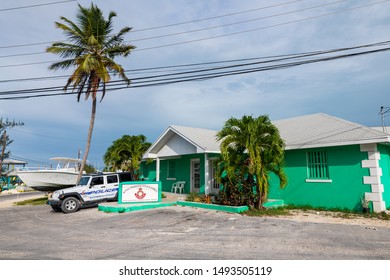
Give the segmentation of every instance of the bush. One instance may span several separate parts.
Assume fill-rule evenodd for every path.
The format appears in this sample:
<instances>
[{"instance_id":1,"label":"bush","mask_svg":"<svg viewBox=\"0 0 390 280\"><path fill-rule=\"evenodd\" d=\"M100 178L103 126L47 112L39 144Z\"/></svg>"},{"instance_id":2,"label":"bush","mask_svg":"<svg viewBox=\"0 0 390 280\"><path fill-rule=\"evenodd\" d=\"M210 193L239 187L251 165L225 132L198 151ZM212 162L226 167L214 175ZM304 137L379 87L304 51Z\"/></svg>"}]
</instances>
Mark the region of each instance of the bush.
<instances>
[{"instance_id":1,"label":"bush","mask_svg":"<svg viewBox=\"0 0 390 280\"><path fill-rule=\"evenodd\" d=\"M194 202L203 203L211 204L213 199L212 200L212 196L210 195L199 194L195 192L190 192L192 193L188 194L185 200L190 202Z\"/></svg>"}]
</instances>

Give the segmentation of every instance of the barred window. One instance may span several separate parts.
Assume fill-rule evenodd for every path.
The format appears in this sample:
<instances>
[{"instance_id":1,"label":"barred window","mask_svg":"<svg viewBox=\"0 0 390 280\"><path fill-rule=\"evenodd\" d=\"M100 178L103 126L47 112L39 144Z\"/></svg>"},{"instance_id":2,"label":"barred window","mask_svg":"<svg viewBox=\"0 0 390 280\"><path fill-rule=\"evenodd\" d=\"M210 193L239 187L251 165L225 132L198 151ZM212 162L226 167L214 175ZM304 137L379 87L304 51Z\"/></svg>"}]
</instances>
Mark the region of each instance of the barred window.
<instances>
[{"instance_id":1,"label":"barred window","mask_svg":"<svg viewBox=\"0 0 390 280\"><path fill-rule=\"evenodd\" d=\"M324 151L316 151L314 152L307 152L307 173L308 179L319 179L328 180L329 178L329 173L327 159L327 153Z\"/></svg>"}]
</instances>

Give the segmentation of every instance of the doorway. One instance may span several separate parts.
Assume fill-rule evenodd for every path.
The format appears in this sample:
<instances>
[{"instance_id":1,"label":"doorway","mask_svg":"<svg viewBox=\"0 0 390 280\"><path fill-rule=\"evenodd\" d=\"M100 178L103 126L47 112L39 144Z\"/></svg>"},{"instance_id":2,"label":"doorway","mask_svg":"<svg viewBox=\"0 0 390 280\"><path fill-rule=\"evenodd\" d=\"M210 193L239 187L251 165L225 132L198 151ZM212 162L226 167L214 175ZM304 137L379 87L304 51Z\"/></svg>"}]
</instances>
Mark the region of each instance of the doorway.
<instances>
[{"instance_id":1,"label":"doorway","mask_svg":"<svg viewBox=\"0 0 390 280\"><path fill-rule=\"evenodd\" d=\"M199 193L200 191L200 181L201 177L200 170L200 160L198 159L192 159L191 162L191 191Z\"/></svg>"}]
</instances>

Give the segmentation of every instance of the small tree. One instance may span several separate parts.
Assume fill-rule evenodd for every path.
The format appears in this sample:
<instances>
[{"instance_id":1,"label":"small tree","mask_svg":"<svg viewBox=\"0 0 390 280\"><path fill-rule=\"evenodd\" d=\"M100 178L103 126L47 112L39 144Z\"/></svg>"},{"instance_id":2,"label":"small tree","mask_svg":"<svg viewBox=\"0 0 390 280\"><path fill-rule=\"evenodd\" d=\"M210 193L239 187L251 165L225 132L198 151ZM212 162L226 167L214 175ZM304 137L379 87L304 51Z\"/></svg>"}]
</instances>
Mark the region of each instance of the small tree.
<instances>
[{"instance_id":1,"label":"small tree","mask_svg":"<svg viewBox=\"0 0 390 280\"><path fill-rule=\"evenodd\" d=\"M227 182L230 184L236 184L236 188L248 188L247 184L252 182L257 197L254 203L255 208L260 209L263 203L267 200L269 189L269 175L272 171L279 179L281 188L285 186L287 182L286 176L282 168L284 160L284 142L280 136L278 129L273 125L268 117L263 115L256 118L249 116L243 116L242 119L230 118L225 124L221 131L218 132L217 139L222 140L221 147L221 156L224 163L224 169L226 172Z\"/></svg>"},{"instance_id":2,"label":"small tree","mask_svg":"<svg viewBox=\"0 0 390 280\"><path fill-rule=\"evenodd\" d=\"M105 164L111 171L115 171L119 169L128 171L132 172L135 179L138 180L138 172L140 168L141 157L146 150L150 147L151 143L147 142L144 135L131 136L127 135L123 135L122 137L114 141L112 145L108 148L103 158Z\"/></svg>"},{"instance_id":3,"label":"small tree","mask_svg":"<svg viewBox=\"0 0 390 280\"><path fill-rule=\"evenodd\" d=\"M9 121L7 118L4 122L2 117L1 119L0 117L0 143L1 147L0 164L0 170L1 174L3 171L2 167L4 159L8 158L10 154L10 151L6 152L6 147L10 145L13 141L14 140L11 140L7 134L7 129L9 129L16 126L21 126L25 124L23 122Z\"/></svg>"}]
</instances>

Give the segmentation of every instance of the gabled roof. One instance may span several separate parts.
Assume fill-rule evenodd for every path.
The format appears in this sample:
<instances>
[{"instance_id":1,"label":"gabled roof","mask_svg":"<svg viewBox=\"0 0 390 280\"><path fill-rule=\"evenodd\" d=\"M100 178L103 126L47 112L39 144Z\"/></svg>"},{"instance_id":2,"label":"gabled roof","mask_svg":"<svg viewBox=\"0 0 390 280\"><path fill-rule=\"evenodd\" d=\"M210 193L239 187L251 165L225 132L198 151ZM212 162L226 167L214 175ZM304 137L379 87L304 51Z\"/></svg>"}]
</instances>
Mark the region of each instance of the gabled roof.
<instances>
[{"instance_id":1,"label":"gabled roof","mask_svg":"<svg viewBox=\"0 0 390 280\"><path fill-rule=\"evenodd\" d=\"M338 146L356 144L364 144L373 143L390 142L390 138L389 135L366 126L348 121L322 113L317 113L273 122L278 128L282 137L285 141L286 145L286 149L294 149L319 147Z\"/></svg>"},{"instance_id":2,"label":"gabled roof","mask_svg":"<svg viewBox=\"0 0 390 280\"><path fill-rule=\"evenodd\" d=\"M322 147L339 146L357 144L380 143L390 143L390 135L366 126L351 122L332 116L322 113L318 113L273 122L277 127L286 144L286 150ZM165 131L148 150L144 155L144 158L155 158L165 148L164 154L172 156L184 154L197 153L220 153L220 141L216 141L216 135L218 131L205 129L171 125Z\"/></svg>"},{"instance_id":3,"label":"gabled roof","mask_svg":"<svg viewBox=\"0 0 390 280\"><path fill-rule=\"evenodd\" d=\"M168 146L169 146L171 154L169 155L174 156L174 153L180 154L180 150L185 153L189 154L194 153L219 153L220 149L220 143L216 139L216 135L217 131L213 130L198 128L180 126L174 125L170 125L163 133L152 145L144 154L143 158L155 158L160 151ZM169 151L165 151L165 153L169 153ZM180 139L185 141L180 141Z\"/></svg>"}]
</instances>

